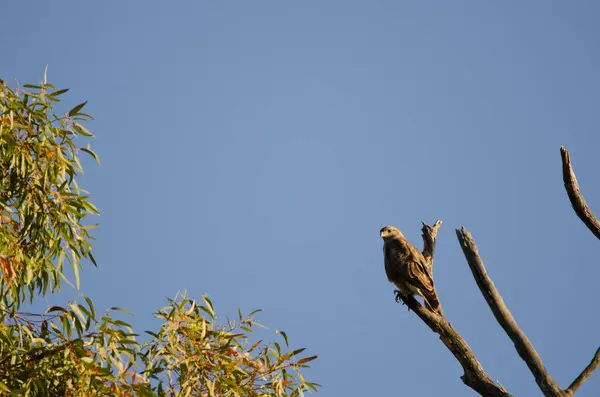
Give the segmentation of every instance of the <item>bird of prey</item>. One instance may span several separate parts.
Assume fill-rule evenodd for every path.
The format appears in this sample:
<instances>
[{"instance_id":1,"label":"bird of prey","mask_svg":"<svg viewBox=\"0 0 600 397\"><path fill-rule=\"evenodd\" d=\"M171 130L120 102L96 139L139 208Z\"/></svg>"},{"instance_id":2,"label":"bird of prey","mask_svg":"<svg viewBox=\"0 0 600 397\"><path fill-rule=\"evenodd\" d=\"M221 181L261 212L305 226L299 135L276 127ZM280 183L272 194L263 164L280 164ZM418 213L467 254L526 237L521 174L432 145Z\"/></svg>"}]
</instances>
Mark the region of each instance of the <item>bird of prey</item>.
<instances>
[{"instance_id":1,"label":"bird of prey","mask_svg":"<svg viewBox=\"0 0 600 397\"><path fill-rule=\"evenodd\" d=\"M426 307L437 314L441 314L441 307L435 289L433 279L425 258L422 253L413 246L403 235L398 229L392 226L386 226L380 230L380 235L384 241L383 251L385 268L388 280L396 285L400 293L406 296L418 295L423 297Z\"/></svg>"}]
</instances>

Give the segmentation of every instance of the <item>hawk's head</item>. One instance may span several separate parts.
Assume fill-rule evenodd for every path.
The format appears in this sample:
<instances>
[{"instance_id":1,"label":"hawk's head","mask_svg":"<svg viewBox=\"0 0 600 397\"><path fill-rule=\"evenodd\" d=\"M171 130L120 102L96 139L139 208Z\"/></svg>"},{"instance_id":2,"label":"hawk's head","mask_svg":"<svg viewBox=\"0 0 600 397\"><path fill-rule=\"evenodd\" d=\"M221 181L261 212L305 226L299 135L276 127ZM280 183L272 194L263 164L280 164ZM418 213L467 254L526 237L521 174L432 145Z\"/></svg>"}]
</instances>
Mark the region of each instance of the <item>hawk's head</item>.
<instances>
[{"instance_id":1,"label":"hawk's head","mask_svg":"<svg viewBox=\"0 0 600 397\"><path fill-rule=\"evenodd\" d=\"M395 227L391 226L385 226L380 230L380 234L381 238L385 241L398 237L404 237L400 230Z\"/></svg>"}]
</instances>

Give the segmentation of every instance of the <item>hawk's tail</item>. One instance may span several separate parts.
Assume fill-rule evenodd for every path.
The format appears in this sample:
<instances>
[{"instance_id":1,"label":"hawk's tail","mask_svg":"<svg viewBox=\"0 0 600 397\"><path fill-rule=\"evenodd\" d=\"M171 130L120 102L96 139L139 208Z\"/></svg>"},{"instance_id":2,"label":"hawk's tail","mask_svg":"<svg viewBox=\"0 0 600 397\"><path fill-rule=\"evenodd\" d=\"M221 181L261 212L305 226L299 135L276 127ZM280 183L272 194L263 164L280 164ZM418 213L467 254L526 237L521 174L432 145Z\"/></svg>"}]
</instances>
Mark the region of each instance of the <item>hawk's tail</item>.
<instances>
[{"instance_id":1,"label":"hawk's tail","mask_svg":"<svg viewBox=\"0 0 600 397\"><path fill-rule=\"evenodd\" d=\"M428 293L426 297L424 297L424 301L427 308L437 314L442 315L442 310L441 305L438 299L435 289Z\"/></svg>"}]
</instances>

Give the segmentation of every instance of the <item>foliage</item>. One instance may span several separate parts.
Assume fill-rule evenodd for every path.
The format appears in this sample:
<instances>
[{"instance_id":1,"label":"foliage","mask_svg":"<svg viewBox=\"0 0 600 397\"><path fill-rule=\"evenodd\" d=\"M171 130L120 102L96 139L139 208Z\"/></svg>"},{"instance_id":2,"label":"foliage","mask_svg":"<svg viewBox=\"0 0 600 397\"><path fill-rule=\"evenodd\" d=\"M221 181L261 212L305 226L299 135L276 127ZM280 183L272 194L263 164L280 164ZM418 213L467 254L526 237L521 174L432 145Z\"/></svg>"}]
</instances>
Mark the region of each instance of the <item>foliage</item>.
<instances>
[{"instance_id":1,"label":"foliage","mask_svg":"<svg viewBox=\"0 0 600 397\"><path fill-rule=\"evenodd\" d=\"M212 302L204 296L201 305L184 295L171 301L155 314L163 323L157 333L147 331L147 341L142 344L128 323L115 317L115 312L129 313L122 308L113 308L98 316L91 299L82 295L64 307L54 306L41 313L26 313L19 311L24 302L60 289L65 257L70 262L79 290L79 269L85 257L95 264L89 230L96 225L83 225L84 217L98 212L85 191L79 188L76 178L83 171L78 155L82 150L98 161L98 156L89 148L76 145L78 139L92 136L81 123L92 118L81 111L86 102L76 106L62 117L54 114L54 105L67 90L57 90L44 79L41 85L25 85L22 89L12 90L0 79L0 378L0 395L23 396L295 396L315 390L318 385L304 380L300 371L317 356L299 358L304 349L284 351L279 343L250 342L249 336L254 326L261 326L253 318L254 312L223 325L218 325ZM288 339L284 331L280 333L288 349Z\"/></svg>"},{"instance_id":2,"label":"foliage","mask_svg":"<svg viewBox=\"0 0 600 397\"><path fill-rule=\"evenodd\" d=\"M71 262L78 286L80 261L82 257L93 260L88 230L91 226L83 226L82 221L88 214L98 214L97 210L77 184L75 177L82 169L74 139L76 135L92 136L80 122L92 118L81 111L85 103L78 105L62 118L53 113L53 105L66 90L56 90L49 82L39 86L25 85L25 90L13 91L0 79L0 263L3 273L0 288L3 310L16 310L27 296L32 300L36 292L45 294L49 285L53 291L60 289L60 279L64 278L63 265L65 257ZM90 148L82 148L87 152L97 158Z\"/></svg>"},{"instance_id":3,"label":"foliage","mask_svg":"<svg viewBox=\"0 0 600 397\"><path fill-rule=\"evenodd\" d=\"M216 326L215 321L215 314L212 303L208 298L203 297L204 305L199 306L184 296L181 300L172 300L171 305L158 311L157 316L165 321L158 334L150 334L155 338L146 346L143 354L146 367L145 374L159 381L159 395L181 395L218 396L227 395L250 396L302 396L305 389L316 391L316 384L305 381L298 368L306 367L306 363L313 360L316 356L296 360L305 349L291 350L284 353L280 344L274 341L273 346L265 345L260 340L251 345L247 341L247 336L255 325L262 326L251 317L256 311L245 317L239 312L238 322L229 321L227 326ZM288 347L287 334L280 332L286 347Z\"/></svg>"}]
</instances>

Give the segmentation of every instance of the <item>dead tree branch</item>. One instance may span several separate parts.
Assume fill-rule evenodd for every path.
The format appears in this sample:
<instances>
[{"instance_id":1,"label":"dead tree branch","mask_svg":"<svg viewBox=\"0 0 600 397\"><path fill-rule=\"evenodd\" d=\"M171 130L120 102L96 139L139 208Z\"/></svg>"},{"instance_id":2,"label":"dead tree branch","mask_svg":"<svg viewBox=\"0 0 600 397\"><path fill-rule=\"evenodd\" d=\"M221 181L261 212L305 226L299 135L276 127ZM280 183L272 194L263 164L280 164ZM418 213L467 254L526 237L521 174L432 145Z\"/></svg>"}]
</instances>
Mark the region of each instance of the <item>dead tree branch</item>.
<instances>
[{"instance_id":1,"label":"dead tree branch","mask_svg":"<svg viewBox=\"0 0 600 397\"><path fill-rule=\"evenodd\" d=\"M439 316L428 310L423 306L412 296L406 297L399 295L400 298L431 330L439 335L440 339L455 357L461 365L464 371L461 380L468 386L484 397L512 397L501 385L495 383L487 374L480 363L475 356L469 345L444 317Z\"/></svg>"},{"instance_id":2,"label":"dead tree branch","mask_svg":"<svg viewBox=\"0 0 600 397\"><path fill-rule=\"evenodd\" d=\"M520 328L513 317L491 279L488 275L475 243L470 233L464 227L460 230L456 230L457 236L460 244L476 282L480 290L498 322L502 327L514 344L519 355L525 362L532 373L538 385L545 396L562 396L563 392L545 368L541 359L528 338Z\"/></svg>"},{"instance_id":3,"label":"dead tree branch","mask_svg":"<svg viewBox=\"0 0 600 397\"><path fill-rule=\"evenodd\" d=\"M422 236L424 243L424 247L422 252L427 262L428 267L431 275L433 275L433 270L432 266L435 248L436 237L438 230L442 223L441 219L436 221L433 226L429 226L424 222L422 222Z\"/></svg>"},{"instance_id":4,"label":"dead tree branch","mask_svg":"<svg viewBox=\"0 0 600 397\"><path fill-rule=\"evenodd\" d=\"M600 347L596 352L592 360L567 389L562 390L548 372L535 349L523 331L519 327L487 272L471 234L464 227L455 231L476 283L498 322L512 341L519 355L527 365L544 396L549 397L571 397L600 364ZM484 397L511 397L505 389L490 378L474 355L470 347L446 319L443 315L434 313L424 307L412 296L404 296L398 292L397 298L402 300L432 331L438 334L441 340L463 367L464 373L461 378L465 384ZM596 237L600 239L600 221L593 215L580 191L578 183L572 168L569 152L561 146L564 185L574 210L578 216ZM424 244L423 253L431 275L437 232L442 223L439 219L432 227L423 222L422 233Z\"/></svg>"},{"instance_id":5,"label":"dead tree branch","mask_svg":"<svg viewBox=\"0 0 600 397\"><path fill-rule=\"evenodd\" d=\"M475 243L470 233L464 228L456 231L459 242L478 286L498 322L513 342L518 353L527 365L544 395L550 397L571 396L600 364L600 347L596 352L595 356L589 364L567 389L562 390L547 371L540 357L527 337L517 324L491 279L488 275ZM578 216L596 237L600 238L600 223L590 210L581 192L575 175L572 169L569 152L562 146L561 153L564 185L574 210Z\"/></svg>"},{"instance_id":6,"label":"dead tree branch","mask_svg":"<svg viewBox=\"0 0 600 397\"><path fill-rule=\"evenodd\" d=\"M414 297L397 295L431 330L439 335L440 339L455 357L463 368L464 372L461 378L464 383L482 396L489 397L512 397L501 385L494 382L484 370L482 366L475 356L469 345L444 317L436 314L428 310L419 303ZM442 222L438 220L433 227L425 224L423 226L424 253L428 253L428 260L430 267L433 262L433 256L435 248L435 240L438 229Z\"/></svg>"},{"instance_id":7,"label":"dead tree branch","mask_svg":"<svg viewBox=\"0 0 600 397\"><path fill-rule=\"evenodd\" d=\"M564 185L573 208L577 215L594 235L600 239L600 223L590 210L581 192L571 164L570 155L564 146L560 146L563 172L563 177ZM591 362L565 391L571 397L574 393L600 364L600 347Z\"/></svg>"},{"instance_id":8,"label":"dead tree branch","mask_svg":"<svg viewBox=\"0 0 600 397\"><path fill-rule=\"evenodd\" d=\"M594 357L590 363L565 391L570 395L573 395L574 393L583 383L600 364L600 347L596 352Z\"/></svg>"},{"instance_id":9,"label":"dead tree branch","mask_svg":"<svg viewBox=\"0 0 600 397\"><path fill-rule=\"evenodd\" d=\"M561 153L564 185L573 208L577 215L597 238L600 239L600 223L590 210L579 188L579 186L570 161L570 154L563 145L561 149Z\"/></svg>"}]
</instances>

